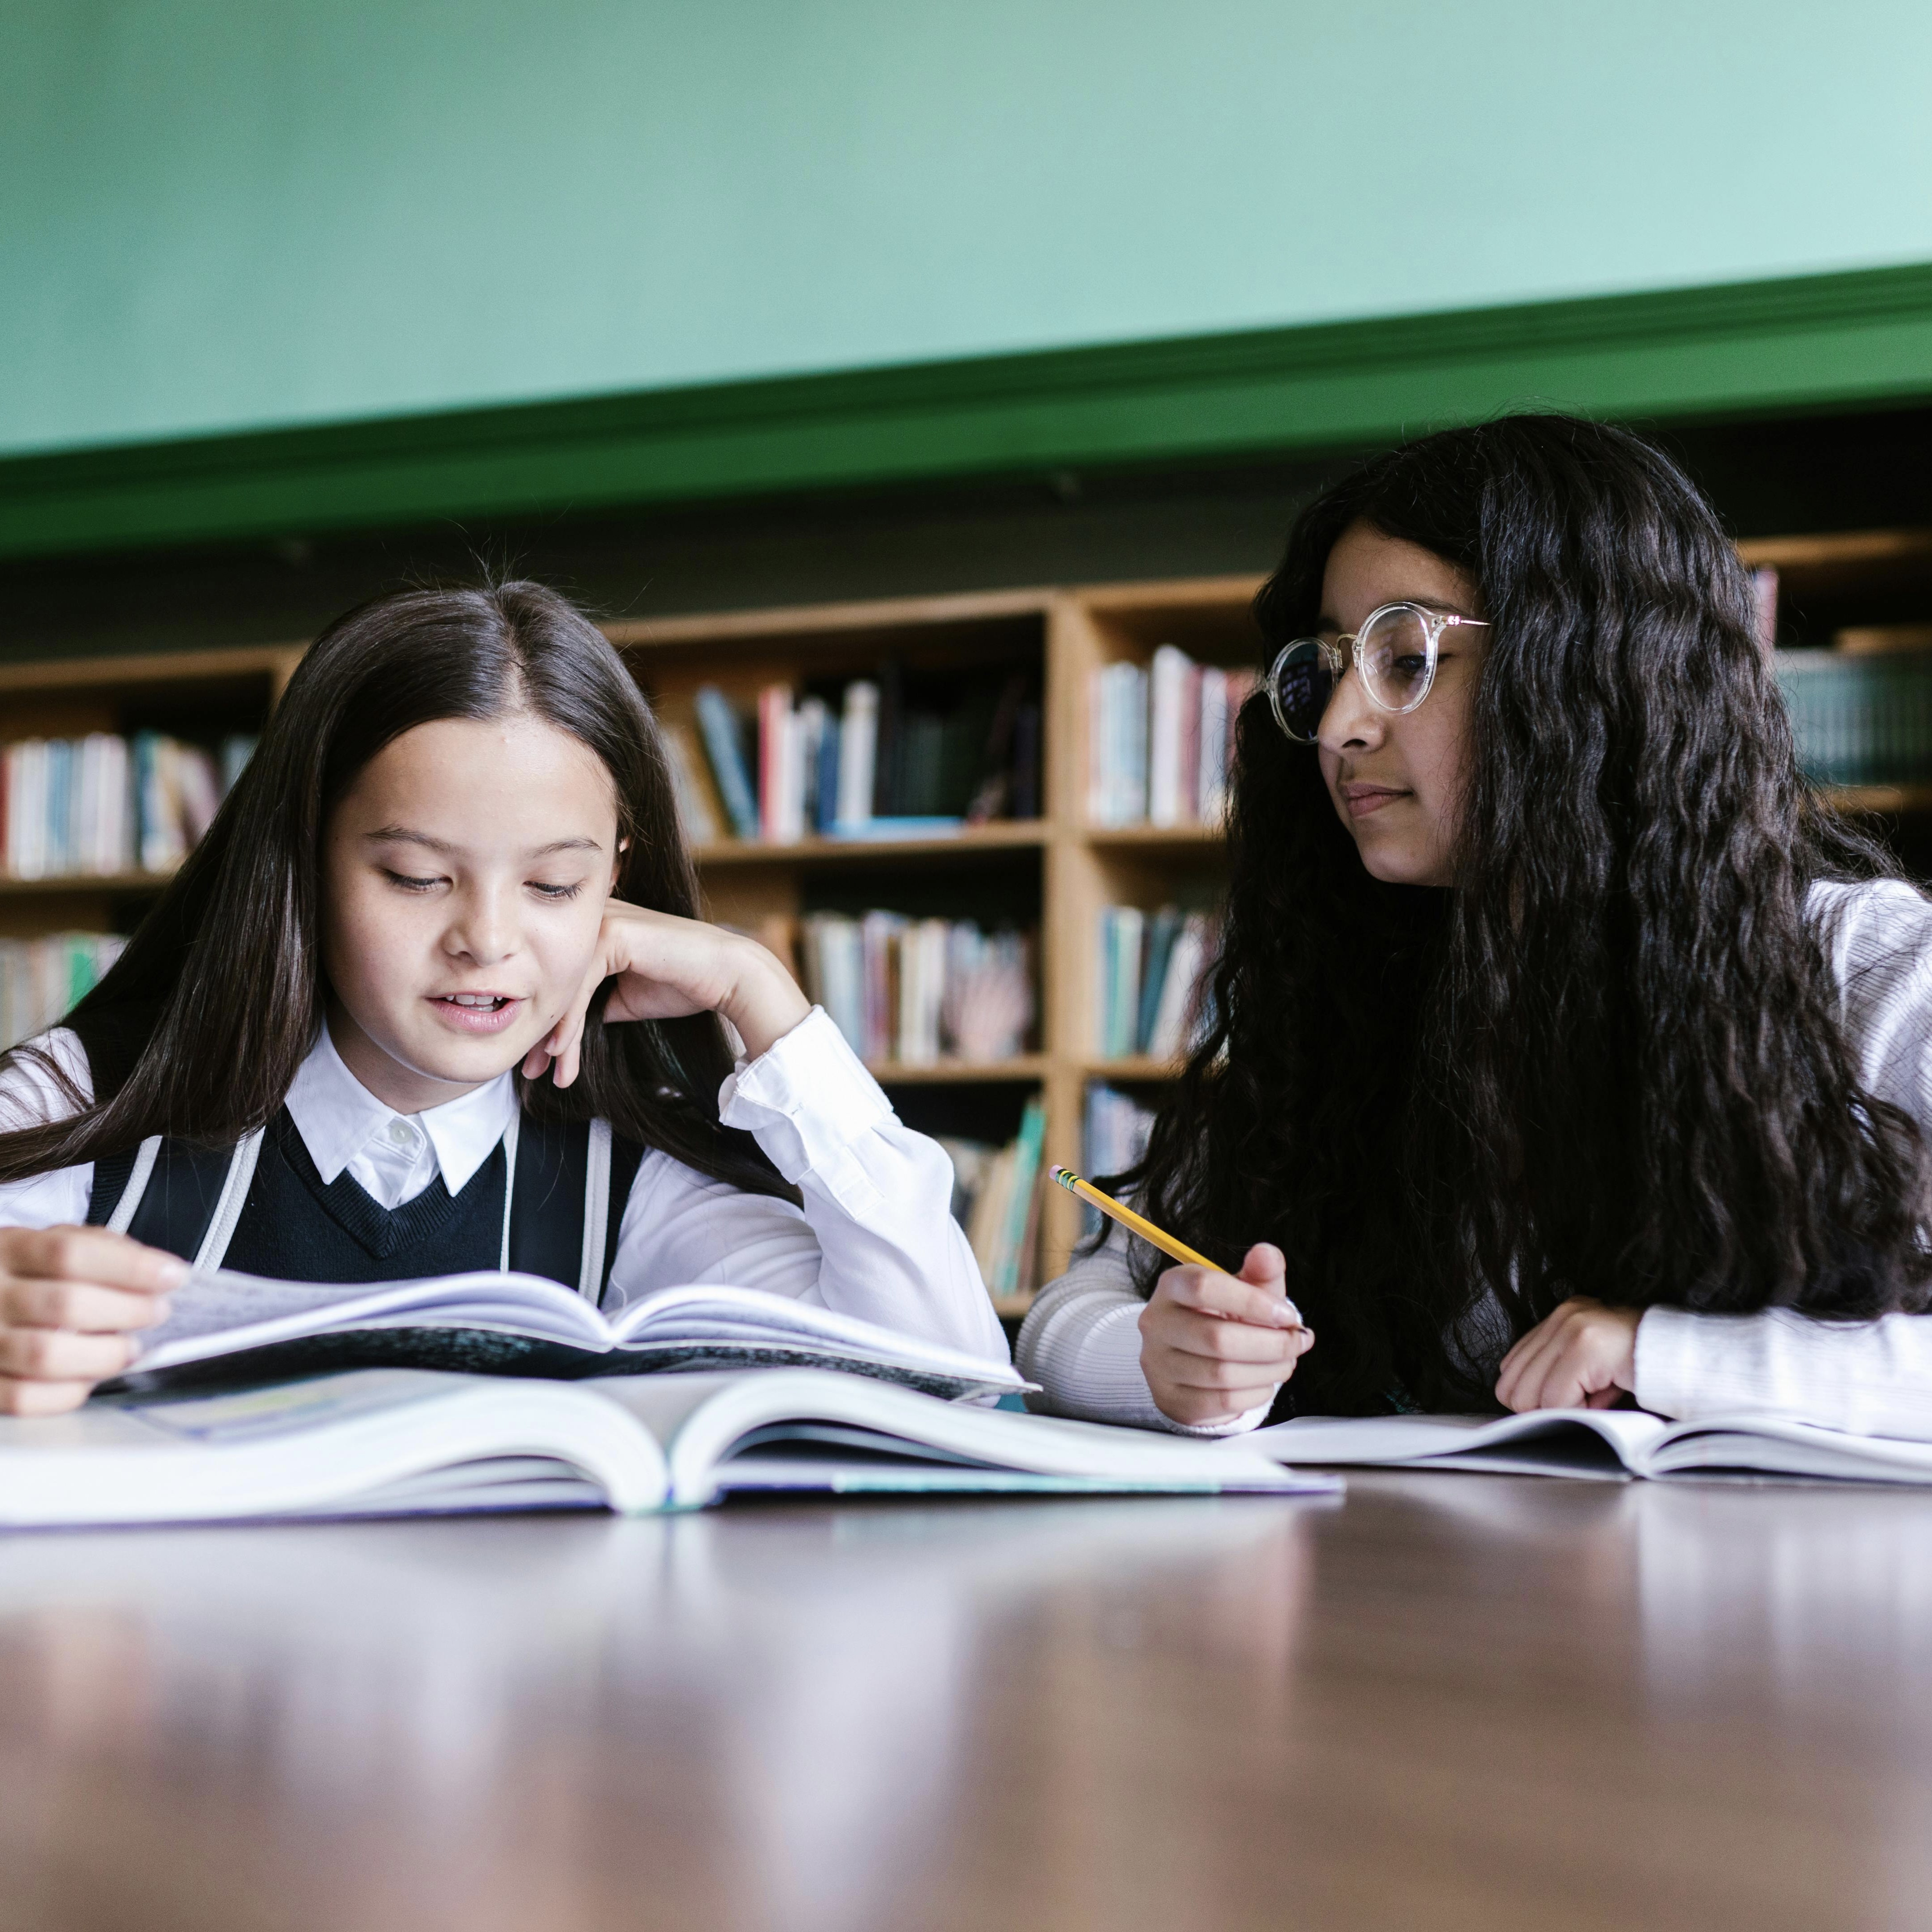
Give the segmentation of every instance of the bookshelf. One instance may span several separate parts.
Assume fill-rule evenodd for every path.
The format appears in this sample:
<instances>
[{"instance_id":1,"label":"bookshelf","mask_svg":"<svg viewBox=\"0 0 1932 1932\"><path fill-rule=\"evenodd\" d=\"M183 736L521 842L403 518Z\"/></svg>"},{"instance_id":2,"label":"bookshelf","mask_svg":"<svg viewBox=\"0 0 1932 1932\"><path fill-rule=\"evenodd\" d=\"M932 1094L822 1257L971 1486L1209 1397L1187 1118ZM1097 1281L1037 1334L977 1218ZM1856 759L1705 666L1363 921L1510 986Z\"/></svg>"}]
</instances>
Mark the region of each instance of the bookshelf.
<instances>
[{"instance_id":1,"label":"bookshelf","mask_svg":"<svg viewBox=\"0 0 1932 1932\"><path fill-rule=\"evenodd\" d=\"M1006 921L1037 932L1039 1022L1022 1054L992 1064L876 1064L874 1071L911 1125L990 1139L1011 1135L1030 1096L1045 1102L1046 1161L1080 1166L1082 1111L1090 1083L1102 1080L1150 1104L1174 1076L1172 1064L1143 1054L1108 1058L1096 1052L1096 926L1106 905L1210 904L1226 884L1225 847L1216 826L1092 826L1087 815L1090 674L1108 663L1148 662L1157 645L1172 643L1203 664L1254 668L1262 652L1248 611L1259 578L1237 577L904 598L612 623L605 628L667 722L688 723L698 685L716 684L746 712L765 683L868 677L889 658L919 676L972 678L1022 670L1036 680L1042 708L1041 812L1036 819L994 821L940 838L712 841L696 849L709 913L788 950L804 914L874 906ZM0 739L153 728L206 740L225 730L258 729L302 653L292 644L248 650L0 666ZM1780 572L1781 645L1822 644L1849 624L1908 622L1932 616L1932 530L1782 538L1740 545L1744 562ZM0 937L130 929L160 883L142 874L0 882ZM1932 783L1851 789L1834 795L1842 808L1886 824L1911 864L1932 841ZM1051 1187L1042 1195L1034 1280L1061 1270L1079 1234L1079 1204Z\"/></svg>"}]
</instances>

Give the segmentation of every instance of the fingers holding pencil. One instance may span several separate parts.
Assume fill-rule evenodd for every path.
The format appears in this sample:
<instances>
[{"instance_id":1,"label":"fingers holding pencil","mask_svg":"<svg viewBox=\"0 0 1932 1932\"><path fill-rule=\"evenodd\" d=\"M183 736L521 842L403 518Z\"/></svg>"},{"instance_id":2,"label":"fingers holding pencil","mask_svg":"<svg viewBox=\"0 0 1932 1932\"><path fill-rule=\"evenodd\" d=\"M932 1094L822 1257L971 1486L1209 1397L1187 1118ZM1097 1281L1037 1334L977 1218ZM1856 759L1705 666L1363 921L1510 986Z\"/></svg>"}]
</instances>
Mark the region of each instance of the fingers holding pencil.
<instances>
[{"instance_id":1,"label":"fingers holding pencil","mask_svg":"<svg viewBox=\"0 0 1932 1932\"><path fill-rule=\"evenodd\" d=\"M1266 1406L1316 1339L1286 1294L1286 1258L1272 1244L1251 1246L1238 1272L1230 1273L1068 1169L1054 1167L1052 1179L1182 1265L1164 1270L1139 1318L1142 1368L1156 1404L1169 1418L1193 1427L1236 1420Z\"/></svg>"},{"instance_id":2,"label":"fingers holding pencil","mask_svg":"<svg viewBox=\"0 0 1932 1932\"><path fill-rule=\"evenodd\" d=\"M1155 1403L1169 1418L1193 1427L1228 1424L1265 1409L1316 1339L1284 1294L1284 1262L1279 1249L1259 1244L1249 1252L1238 1276L1188 1265L1166 1270L1139 1317L1142 1366Z\"/></svg>"}]
</instances>

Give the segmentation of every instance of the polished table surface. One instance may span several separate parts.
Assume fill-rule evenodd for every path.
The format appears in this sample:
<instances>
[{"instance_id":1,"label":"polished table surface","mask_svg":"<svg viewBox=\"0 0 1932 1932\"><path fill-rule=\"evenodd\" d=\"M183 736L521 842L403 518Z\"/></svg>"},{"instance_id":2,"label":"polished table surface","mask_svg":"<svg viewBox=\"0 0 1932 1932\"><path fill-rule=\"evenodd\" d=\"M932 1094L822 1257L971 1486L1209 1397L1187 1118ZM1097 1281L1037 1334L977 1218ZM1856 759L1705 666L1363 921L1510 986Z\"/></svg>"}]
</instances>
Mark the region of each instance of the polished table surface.
<instances>
[{"instance_id":1,"label":"polished table surface","mask_svg":"<svg viewBox=\"0 0 1932 1932\"><path fill-rule=\"evenodd\" d=\"M590 1516L14 1536L0 1547L0 1928L1903 1928L1932 1924L1932 1493L1790 1486L1615 1486L1444 1474L1355 1478L1345 1504L1246 1498L737 1506L708 1515L626 1522Z\"/></svg>"}]
</instances>

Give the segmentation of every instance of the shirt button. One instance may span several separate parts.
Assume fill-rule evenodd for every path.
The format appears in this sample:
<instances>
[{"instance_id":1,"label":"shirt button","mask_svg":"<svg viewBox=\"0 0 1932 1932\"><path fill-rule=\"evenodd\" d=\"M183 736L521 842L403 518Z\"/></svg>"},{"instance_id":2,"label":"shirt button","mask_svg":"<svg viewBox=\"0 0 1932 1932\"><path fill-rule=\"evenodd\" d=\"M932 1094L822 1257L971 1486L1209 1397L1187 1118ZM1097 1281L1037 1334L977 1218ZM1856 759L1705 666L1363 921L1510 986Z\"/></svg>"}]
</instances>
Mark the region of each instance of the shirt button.
<instances>
[{"instance_id":1,"label":"shirt button","mask_svg":"<svg viewBox=\"0 0 1932 1932\"><path fill-rule=\"evenodd\" d=\"M392 1122L388 1131L389 1140L400 1149L413 1146L416 1139L416 1130L406 1121L399 1118Z\"/></svg>"}]
</instances>

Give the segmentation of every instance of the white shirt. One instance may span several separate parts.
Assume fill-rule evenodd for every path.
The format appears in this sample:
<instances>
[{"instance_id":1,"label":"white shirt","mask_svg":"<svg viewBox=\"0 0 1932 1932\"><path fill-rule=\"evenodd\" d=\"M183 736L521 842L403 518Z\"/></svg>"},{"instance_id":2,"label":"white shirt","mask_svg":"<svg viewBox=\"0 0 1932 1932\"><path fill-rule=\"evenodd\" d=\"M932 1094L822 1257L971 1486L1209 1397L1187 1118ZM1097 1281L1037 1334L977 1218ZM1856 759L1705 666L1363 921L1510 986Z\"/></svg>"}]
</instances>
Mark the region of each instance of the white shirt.
<instances>
[{"instance_id":1,"label":"white shirt","mask_svg":"<svg viewBox=\"0 0 1932 1932\"><path fill-rule=\"evenodd\" d=\"M1636 1399L1646 1410L1680 1419L1746 1412L1795 1414L1829 1427L1932 1441L1932 1316L1890 1315L1867 1323L1832 1322L1784 1310L1738 1316L1702 1316L1658 1306L1643 1313L1636 1341ZM1823 942L1840 1000L1840 1021L1867 1091L1906 1111L1932 1137L1932 901L1903 880L1882 880L1856 885L1822 882L1811 888L1806 911ZM1022 1328L1016 1354L1022 1372L1043 1387L1034 1403L1054 1413L1200 1435L1238 1434L1258 1424L1267 1404L1226 1423L1185 1429L1158 1410L1140 1366L1139 1299L1130 1279L1125 1238L1110 1226L1110 1242L1042 1292Z\"/></svg>"},{"instance_id":2,"label":"white shirt","mask_svg":"<svg viewBox=\"0 0 1932 1932\"><path fill-rule=\"evenodd\" d=\"M964 1234L950 1212L952 1164L937 1143L906 1128L823 1010L817 1009L754 1062L740 1061L720 1091L720 1116L726 1125L750 1131L785 1179L800 1188L803 1208L704 1176L658 1150L645 1155L626 1201L604 1305L610 1312L670 1286L698 1283L744 1286L785 1294L1004 1362L1007 1348ZM325 1184L346 1171L386 1209L417 1196L439 1172L452 1193L459 1192L501 1141L518 1105L512 1074L416 1116L399 1115L362 1087L338 1054L325 1028L291 1084L286 1105ZM91 1162L0 1186L0 1226L44 1227L85 1222L94 1184ZM0 1076L0 1129L59 1118L67 1112L43 1072L17 1063ZM84 1093L91 1091L86 1058L74 1034L63 1028L40 1040Z\"/></svg>"}]
</instances>

